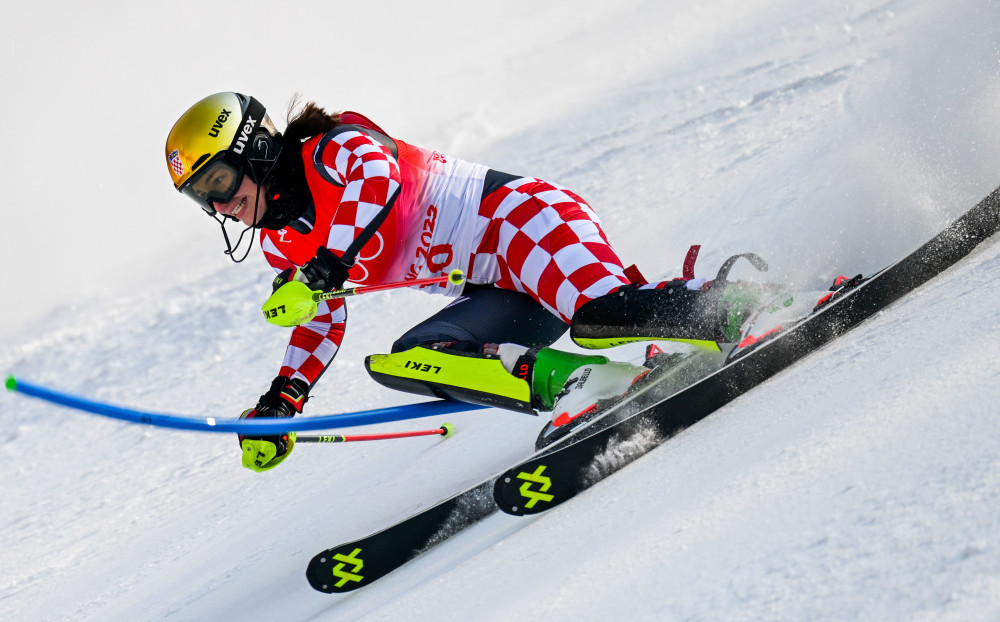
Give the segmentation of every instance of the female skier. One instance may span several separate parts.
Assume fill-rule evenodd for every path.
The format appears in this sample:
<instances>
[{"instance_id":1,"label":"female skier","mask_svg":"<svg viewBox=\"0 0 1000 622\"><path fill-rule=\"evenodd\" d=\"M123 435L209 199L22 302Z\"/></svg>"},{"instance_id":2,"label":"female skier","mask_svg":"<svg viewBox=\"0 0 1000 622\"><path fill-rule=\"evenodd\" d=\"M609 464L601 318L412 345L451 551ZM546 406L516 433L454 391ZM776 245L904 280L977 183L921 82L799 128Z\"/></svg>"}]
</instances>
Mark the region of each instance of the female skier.
<instances>
[{"instance_id":1,"label":"female skier","mask_svg":"<svg viewBox=\"0 0 1000 622\"><path fill-rule=\"evenodd\" d=\"M468 277L462 286L442 286L435 291L458 299L400 336L389 355L368 357L369 372L380 382L396 389L533 412L551 410L554 423L566 423L594 408L596 400L623 393L647 368L547 348L572 325L572 337L583 346L602 347L656 337L711 341L724 341L718 294L698 280L678 280L645 285L637 271L627 273L592 208L572 191L538 179L508 174L401 141L358 113L330 114L310 102L278 133L260 101L244 95L224 91L197 102L180 117L169 133L164 152L174 185L221 225L230 256L235 250L226 232L226 219L243 223L245 232L257 229L264 256L278 274L274 288L297 279L316 291L338 289L347 281L365 285L423 278L461 269ZM291 417L301 412L311 389L335 356L344 334L346 314L343 298L319 303L316 317L294 328L277 377L245 417ZM294 434L240 439L244 466L258 472L281 464L294 447Z\"/></svg>"}]
</instances>

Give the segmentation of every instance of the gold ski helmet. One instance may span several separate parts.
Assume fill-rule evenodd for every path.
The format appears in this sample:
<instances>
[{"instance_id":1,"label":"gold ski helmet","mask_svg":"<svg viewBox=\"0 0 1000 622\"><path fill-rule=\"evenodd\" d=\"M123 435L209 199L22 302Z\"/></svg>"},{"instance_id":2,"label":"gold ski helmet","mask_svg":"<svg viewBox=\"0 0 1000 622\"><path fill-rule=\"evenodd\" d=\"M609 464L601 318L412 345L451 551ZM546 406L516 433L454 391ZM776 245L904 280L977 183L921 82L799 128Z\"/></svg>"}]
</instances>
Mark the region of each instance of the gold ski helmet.
<instances>
[{"instance_id":1,"label":"gold ski helmet","mask_svg":"<svg viewBox=\"0 0 1000 622\"><path fill-rule=\"evenodd\" d=\"M265 181L280 152L278 133L266 113L264 106L254 98L233 92L221 92L202 99L186 111L173 126L166 141L165 154L169 171L175 188L197 202L202 209L212 216L216 214L213 201L226 202L232 198L246 174L259 185Z\"/></svg>"}]
</instances>

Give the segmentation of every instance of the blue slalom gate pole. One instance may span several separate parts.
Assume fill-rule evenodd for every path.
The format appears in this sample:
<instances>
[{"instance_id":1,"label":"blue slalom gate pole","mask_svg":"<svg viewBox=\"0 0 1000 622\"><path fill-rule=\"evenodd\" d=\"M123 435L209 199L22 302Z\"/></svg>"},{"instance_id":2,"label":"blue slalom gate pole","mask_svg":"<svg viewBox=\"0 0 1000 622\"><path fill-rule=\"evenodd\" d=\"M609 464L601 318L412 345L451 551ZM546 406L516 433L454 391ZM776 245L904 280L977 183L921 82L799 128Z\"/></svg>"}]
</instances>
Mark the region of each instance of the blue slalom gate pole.
<instances>
[{"instance_id":1,"label":"blue slalom gate pole","mask_svg":"<svg viewBox=\"0 0 1000 622\"><path fill-rule=\"evenodd\" d=\"M440 400L340 414L288 419L244 420L233 418L192 417L146 412L124 408L68 394L8 376L5 383L8 390L70 408L118 420L167 428L205 432L234 433L249 435L263 435L358 426L397 421L482 409L488 407L449 400Z\"/></svg>"}]
</instances>

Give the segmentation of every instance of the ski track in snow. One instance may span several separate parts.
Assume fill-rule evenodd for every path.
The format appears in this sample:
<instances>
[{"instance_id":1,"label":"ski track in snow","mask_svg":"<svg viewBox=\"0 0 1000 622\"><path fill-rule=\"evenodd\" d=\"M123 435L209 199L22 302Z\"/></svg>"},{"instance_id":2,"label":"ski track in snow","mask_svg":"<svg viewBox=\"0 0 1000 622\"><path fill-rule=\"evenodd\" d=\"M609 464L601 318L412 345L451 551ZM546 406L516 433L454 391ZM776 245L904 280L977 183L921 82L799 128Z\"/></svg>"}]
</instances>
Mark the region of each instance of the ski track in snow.
<instances>
[{"instance_id":1,"label":"ski track in snow","mask_svg":"<svg viewBox=\"0 0 1000 622\"><path fill-rule=\"evenodd\" d=\"M529 518L492 515L372 586L343 597L315 593L303 578L308 560L323 548L370 534L527 456L542 422L520 414L485 411L451 414L455 437L300 448L282 468L262 476L240 469L235 439L136 426L67 411L8 394L0 403L2 565L0 569L0 617L21 620L219 620L246 617L305 620L633 619L638 620L1000 620L1000 434L996 419L1000 357L993 344L1000 333L1000 243L994 239L949 271L840 339L551 512ZM637 262L647 277L677 276L688 244L704 244L697 271L707 277L729 254L757 250L772 264L770 278L825 288L836 274L872 271L910 251L1000 183L1000 86L995 49L996 9L960 2L940 9L927 0L809 6L787 1L741 3L718 0L695 7L639 1L548 44L541 43L467 79L522 85L534 57L557 63L567 53L596 64L594 48L615 58L607 33L628 26L629 66L613 89L565 84L581 96L570 104L544 92L520 111L494 87L439 134L444 146L470 145L465 156L514 173L537 175L574 189L596 207L626 263ZM104 401L154 411L232 417L253 402L272 377L287 336L258 319L269 275L256 254L249 269L225 268L194 282L96 306L67 304L0 354L0 368L23 378ZM393 292L352 299L345 346L309 402L309 415L407 403L411 398L373 387L362 368L365 354L387 350L396 336L447 302L418 292ZM545 118L512 131L499 114L509 105L512 119ZM391 429L421 429L443 422L429 419L392 424ZM613 355L635 357L635 346Z\"/></svg>"}]
</instances>

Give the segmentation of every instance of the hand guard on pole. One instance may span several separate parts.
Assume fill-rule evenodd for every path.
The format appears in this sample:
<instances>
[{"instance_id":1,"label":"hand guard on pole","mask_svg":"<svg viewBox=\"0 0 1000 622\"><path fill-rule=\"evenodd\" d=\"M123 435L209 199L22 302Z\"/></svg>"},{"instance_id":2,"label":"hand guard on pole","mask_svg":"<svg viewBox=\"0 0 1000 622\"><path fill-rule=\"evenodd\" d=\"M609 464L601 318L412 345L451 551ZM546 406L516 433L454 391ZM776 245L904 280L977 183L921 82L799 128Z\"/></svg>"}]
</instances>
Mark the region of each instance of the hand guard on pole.
<instances>
[{"instance_id":1,"label":"hand guard on pole","mask_svg":"<svg viewBox=\"0 0 1000 622\"><path fill-rule=\"evenodd\" d=\"M290 418L301 412L308 395L309 386L303 380L279 376L274 379L269 390L261 396L255 408L244 411L239 418ZM242 463L245 468L260 472L272 469L285 460L294 448L296 435L292 432L287 434L258 437L238 436L242 452Z\"/></svg>"}]
</instances>

